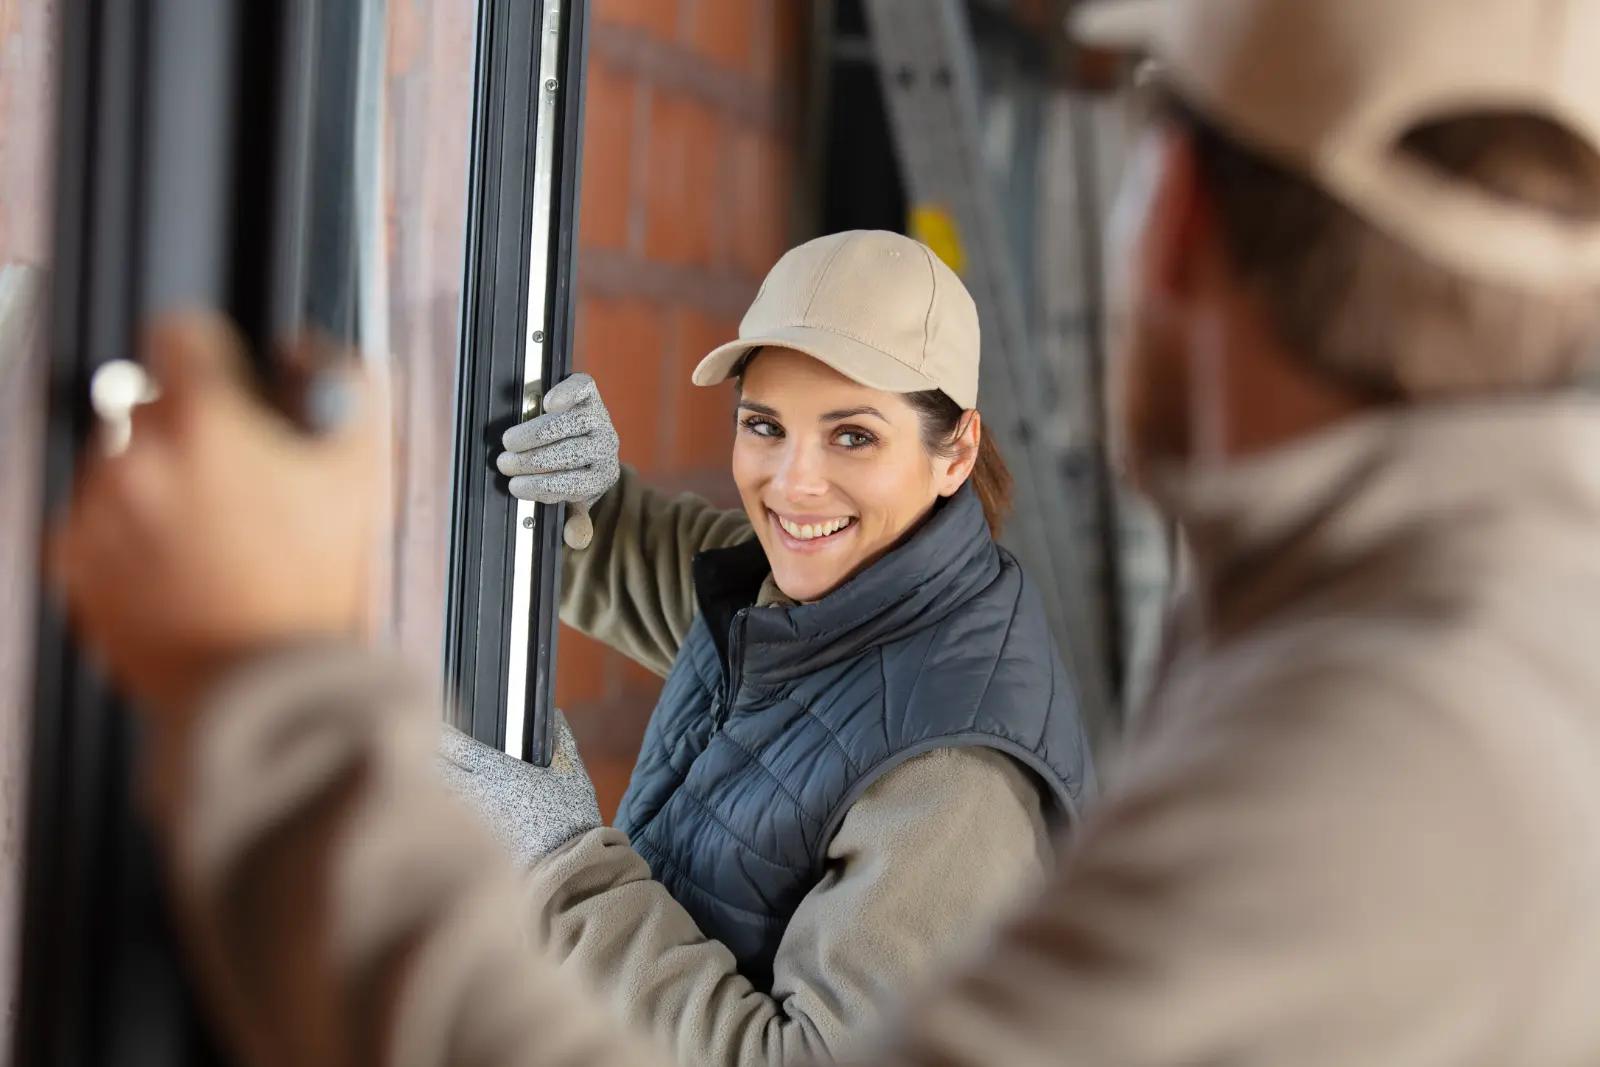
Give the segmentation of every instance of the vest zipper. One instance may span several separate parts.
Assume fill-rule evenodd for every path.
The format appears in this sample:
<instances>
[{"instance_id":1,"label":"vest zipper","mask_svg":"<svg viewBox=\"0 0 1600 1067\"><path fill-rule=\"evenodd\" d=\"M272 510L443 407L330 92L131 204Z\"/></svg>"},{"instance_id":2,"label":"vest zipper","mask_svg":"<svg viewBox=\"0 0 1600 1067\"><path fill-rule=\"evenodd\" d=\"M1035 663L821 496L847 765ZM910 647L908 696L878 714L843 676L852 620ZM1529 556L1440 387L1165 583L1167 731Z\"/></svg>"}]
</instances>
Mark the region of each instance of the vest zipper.
<instances>
[{"instance_id":1,"label":"vest zipper","mask_svg":"<svg viewBox=\"0 0 1600 1067\"><path fill-rule=\"evenodd\" d=\"M743 639L749 609L742 609L735 614L730 630L728 663L721 697L713 715L713 736L721 730L728 716L739 689L742 671Z\"/></svg>"}]
</instances>

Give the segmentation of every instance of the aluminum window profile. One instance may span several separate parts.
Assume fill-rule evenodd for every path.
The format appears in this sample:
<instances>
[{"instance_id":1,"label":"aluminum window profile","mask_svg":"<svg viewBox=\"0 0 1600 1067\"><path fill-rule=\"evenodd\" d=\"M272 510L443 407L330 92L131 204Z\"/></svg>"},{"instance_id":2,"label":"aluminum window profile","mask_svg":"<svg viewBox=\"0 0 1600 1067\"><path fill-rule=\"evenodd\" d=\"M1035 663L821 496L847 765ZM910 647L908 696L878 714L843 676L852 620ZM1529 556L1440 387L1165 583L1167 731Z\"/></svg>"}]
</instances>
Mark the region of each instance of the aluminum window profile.
<instances>
[{"instance_id":1,"label":"aluminum window profile","mask_svg":"<svg viewBox=\"0 0 1600 1067\"><path fill-rule=\"evenodd\" d=\"M574 320L574 285L587 0L483 0L478 29L465 279L461 321L445 664L453 723L482 742L543 766L549 763L564 508L515 502L494 465L503 431L535 412L544 386L568 375Z\"/></svg>"},{"instance_id":2,"label":"aluminum window profile","mask_svg":"<svg viewBox=\"0 0 1600 1067\"><path fill-rule=\"evenodd\" d=\"M338 339L355 340L356 315L319 311L356 305L328 288L351 284L358 269L325 272L307 253L314 199L332 196L328 185L365 180L361 168L327 164L363 152L356 94L326 81L326 71L375 71L370 50L383 40L383 0L286 0L282 3L146 0L138 4L67 0L60 3L56 249L51 290L50 393L45 445L46 508L52 512L67 499L89 423L89 380L102 364L134 354L137 323L153 312L194 303L224 309L237 321L269 386L274 345L310 322ZM135 726L75 643L46 595L37 628L22 958L12 1063L70 1067L198 1067L226 1062L206 1033L170 934L155 851L130 797ZM362 229L353 214L320 234L322 263L359 264Z\"/></svg>"}]
</instances>

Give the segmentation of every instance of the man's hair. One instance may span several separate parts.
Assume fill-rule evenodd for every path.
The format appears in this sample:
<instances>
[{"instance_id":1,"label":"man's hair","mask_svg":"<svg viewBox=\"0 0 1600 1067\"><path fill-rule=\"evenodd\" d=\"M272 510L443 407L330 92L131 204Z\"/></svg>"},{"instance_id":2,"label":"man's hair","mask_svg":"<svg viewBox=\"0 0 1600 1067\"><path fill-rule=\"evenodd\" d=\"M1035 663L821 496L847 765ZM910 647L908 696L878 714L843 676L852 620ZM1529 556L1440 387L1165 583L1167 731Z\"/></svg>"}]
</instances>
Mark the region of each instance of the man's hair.
<instances>
[{"instance_id":1,"label":"man's hair","mask_svg":"<svg viewBox=\"0 0 1600 1067\"><path fill-rule=\"evenodd\" d=\"M1600 288L1547 293L1471 277L1436 263L1370 225L1311 181L1246 148L1178 99L1168 98L1163 112L1190 136L1229 256L1291 350L1325 373L1376 396L1417 397L1549 389L1569 385L1592 371L1600 342ZM1501 111L1450 118L1413 129L1395 149L1486 194L1562 221L1600 221L1600 155L1567 129L1543 117Z\"/></svg>"}]
</instances>

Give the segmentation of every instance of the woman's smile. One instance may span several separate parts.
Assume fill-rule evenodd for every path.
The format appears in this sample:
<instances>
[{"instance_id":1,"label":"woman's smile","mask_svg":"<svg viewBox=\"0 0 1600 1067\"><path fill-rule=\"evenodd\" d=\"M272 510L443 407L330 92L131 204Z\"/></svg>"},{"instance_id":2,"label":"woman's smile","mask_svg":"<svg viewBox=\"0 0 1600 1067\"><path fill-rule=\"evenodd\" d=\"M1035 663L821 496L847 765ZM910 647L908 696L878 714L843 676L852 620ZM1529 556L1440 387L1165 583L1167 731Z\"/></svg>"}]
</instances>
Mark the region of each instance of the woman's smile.
<instances>
[{"instance_id":1,"label":"woman's smile","mask_svg":"<svg viewBox=\"0 0 1600 1067\"><path fill-rule=\"evenodd\" d=\"M857 518L853 516L790 515L768 508L768 517L776 529L775 542L789 552L818 553L840 547L851 534L858 529Z\"/></svg>"}]
</instances>

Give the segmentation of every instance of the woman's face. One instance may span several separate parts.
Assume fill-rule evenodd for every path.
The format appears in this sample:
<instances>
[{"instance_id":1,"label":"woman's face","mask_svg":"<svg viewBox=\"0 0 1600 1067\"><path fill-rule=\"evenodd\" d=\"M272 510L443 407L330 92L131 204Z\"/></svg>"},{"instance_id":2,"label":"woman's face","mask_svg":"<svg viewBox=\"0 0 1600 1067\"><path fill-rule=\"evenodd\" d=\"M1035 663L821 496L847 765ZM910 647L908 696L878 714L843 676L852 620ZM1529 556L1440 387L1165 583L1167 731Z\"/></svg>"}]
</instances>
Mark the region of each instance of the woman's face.
<instances>
[{"instance_id":1,"label":"woman's face","mask_svg":"<svg viewBox=\"0 0 1600 1067\"><path fill-rule=\"evenodd\" d=\"M752 361L744 375L732 468L745 507L783 594L799 602L817 601L891 549L928 514L937 499L957 491L971 468L970 460L941 458L924 449L919 416L901 395L864 387L808 356L788 350L768 348Z\"/></svg>"}]
</instances>

